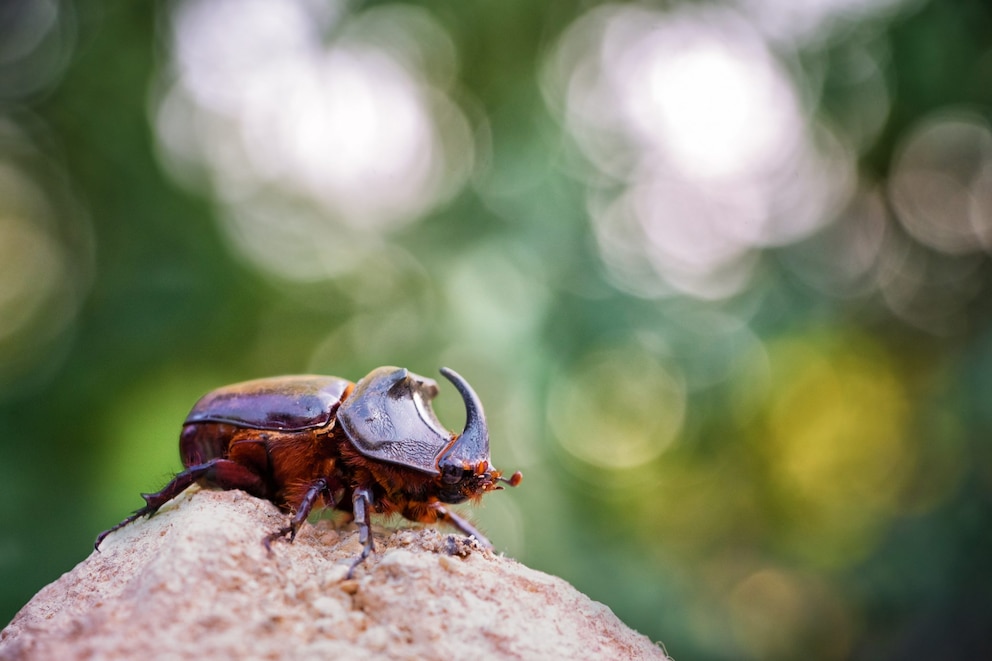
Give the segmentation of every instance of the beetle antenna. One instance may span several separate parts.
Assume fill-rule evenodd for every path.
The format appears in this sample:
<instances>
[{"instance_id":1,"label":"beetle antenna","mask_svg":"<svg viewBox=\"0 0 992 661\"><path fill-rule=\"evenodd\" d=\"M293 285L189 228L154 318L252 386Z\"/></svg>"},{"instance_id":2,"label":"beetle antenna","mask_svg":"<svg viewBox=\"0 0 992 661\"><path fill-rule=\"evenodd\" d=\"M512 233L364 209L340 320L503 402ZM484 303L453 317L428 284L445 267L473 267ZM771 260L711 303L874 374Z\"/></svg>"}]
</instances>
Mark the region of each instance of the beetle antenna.
<instances>
[{"instance_id":1,"label":"beetle antenna","mask_svg":"<svg viewBox=\"0 0 992 661\"><path fill-rule=\"evenodd\" d=\"M510 478L505 478L501 476L496 481L502 482L512 487L518 486L522 480L522 474L520 471L516 471Z\"/></svg>"}]
</instances>

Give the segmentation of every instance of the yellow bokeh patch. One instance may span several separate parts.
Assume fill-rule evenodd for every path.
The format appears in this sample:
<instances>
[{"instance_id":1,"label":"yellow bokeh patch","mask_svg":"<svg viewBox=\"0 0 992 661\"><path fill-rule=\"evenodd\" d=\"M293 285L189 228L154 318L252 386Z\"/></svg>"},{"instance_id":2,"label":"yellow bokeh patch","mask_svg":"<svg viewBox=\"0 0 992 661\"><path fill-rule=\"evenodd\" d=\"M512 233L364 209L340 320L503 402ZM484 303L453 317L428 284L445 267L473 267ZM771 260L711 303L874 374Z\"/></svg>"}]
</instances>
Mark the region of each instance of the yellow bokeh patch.
<instances>
[{"instance_id":1,"label":"yellow bokeh patch","mask_svg":"<svg viewBox=\"0 0 992 661\"><path fill-rule=\"evenodd\" d=\"M915 474L916 458L915 443L909 438L911 419L906 389L902 379L881 349L863 337L846 337L844 341L794 340L770 346L773 376L768 413L767 459L775 488L780 489L786 517L784 532L798 548L829 563L856 556L870 547L887 518L897 511L908 480Z\"/></svg>"}]
</instances>

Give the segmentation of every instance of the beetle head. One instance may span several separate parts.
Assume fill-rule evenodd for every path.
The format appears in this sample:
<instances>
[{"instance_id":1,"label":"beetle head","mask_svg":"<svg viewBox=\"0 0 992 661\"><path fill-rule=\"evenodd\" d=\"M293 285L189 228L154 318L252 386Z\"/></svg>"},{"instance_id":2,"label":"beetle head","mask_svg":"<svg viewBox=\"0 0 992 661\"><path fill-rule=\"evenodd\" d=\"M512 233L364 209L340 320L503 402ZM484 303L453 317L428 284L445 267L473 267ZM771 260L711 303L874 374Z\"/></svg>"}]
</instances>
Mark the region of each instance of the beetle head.
<instances>
[{"instance_id":1,"label":"beetle head","mask_svg":"<svg viewBox=\"0 0 992 661\"><path fill-rule=\"evenodd\" d=\"M501 481L515 486L520 481L516 475L509 480L502 479L500 472L493 468L490 462L489 435L484 411L479 398L462 376L448 368L441 368L441 374L454 384L463 398L466 408L466 420L464 428L438 460L438 495L441 501L447 503L457 503L491 490L502 488L497 483Z\"/></svg>"},{"instance_id":2,"label":"beetle head","mask_svg":"<svg viewBox=\"0 0 992 661\"><path fill-rule=\"evenodd\" d=\"M356 450L367 458L388 462L434 475L434 493L439 500L446 503L457 503L498 488L499 481L516 486L520 479L517 474L508 480L490 465L488 430L482 405L478 397L464 379L453 370L442 368L441 373L454 384L462 396L466 407L466 424L461 434L448 431L437 419L430 402L438 393L437 382L396 367L379 367L359 381L337 411L337 421Z\"/></svg>"}]
</instances>

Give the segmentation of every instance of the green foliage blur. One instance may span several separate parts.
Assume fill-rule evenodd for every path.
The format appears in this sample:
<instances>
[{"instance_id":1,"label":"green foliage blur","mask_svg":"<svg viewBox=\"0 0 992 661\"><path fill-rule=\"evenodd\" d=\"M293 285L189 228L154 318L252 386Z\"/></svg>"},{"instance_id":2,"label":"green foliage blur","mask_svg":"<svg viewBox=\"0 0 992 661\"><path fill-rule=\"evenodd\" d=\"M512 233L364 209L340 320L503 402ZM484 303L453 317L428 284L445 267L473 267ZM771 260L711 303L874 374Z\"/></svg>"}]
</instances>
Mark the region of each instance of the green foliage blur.
<instances>
[{"instance_id":1,"label":"green foliage blur","mask_svg":"<svg viewBox=\"0 0 992 661\"><path fill-rule=\"evenodd\" d=\"M176 472L179 424L198 396L219 385L267 375L315 371L356 380L376 366L395 363L429 376L446 364L465 374L487 405L496 467L525 474L521 487L493 494L470 512L501 550L531 566L565 578L681 659L837 659L992 658L992 7L985 1L869 0L630 3L247 1L12 0L0 6L0 620L6 623L35 592L86 557L96 534L124 517ZM442 384L438 415L455 429L463 413L454 389Z\"/></svg>"}]
</instances>

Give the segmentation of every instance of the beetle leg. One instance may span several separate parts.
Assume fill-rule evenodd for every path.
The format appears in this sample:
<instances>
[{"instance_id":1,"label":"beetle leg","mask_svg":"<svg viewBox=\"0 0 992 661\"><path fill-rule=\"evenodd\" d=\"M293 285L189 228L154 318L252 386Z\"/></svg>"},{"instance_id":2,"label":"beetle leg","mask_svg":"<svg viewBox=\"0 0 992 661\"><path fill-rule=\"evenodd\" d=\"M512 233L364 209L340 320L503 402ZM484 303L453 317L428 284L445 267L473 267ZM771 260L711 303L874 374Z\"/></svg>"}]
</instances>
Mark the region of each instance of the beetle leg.
<instances>
[{"instance_id":1,"label":"beetle leg","mask_svg":"<svg viewBox=\"0 0 992 661\"><path fill-rule=\"evenodd\" d=\"M374 549L374 540L370 529L373 498L371 490L367 487L361 487L354 490L353 495L353 515L359 526L359 540L363 547L361 554L352 562L346 578L351 578L355 568L365 560Z\"/></svg>"},{"instance_id":2,"label":"beetle leg","mask_svg":"<svg viewBox=\"0 0 992 661\"><path fill-rule=\"evenodd\" d=\"M325 478L319 478L312 483L305 494L296 512L288 525L262 539L266 550L271 551L270 542L288 535L288 542L293 542L299 529L307 519L315 503L322 493L326 494L332 508L334 504L329 495L328 483Z\"/></svg>"},{"instance_id":3,"label":"beetle leg","mask_svg":"<svg viewBox=\"0 0 992 661\"><path fill-rule=\"evenodd\" d=\"M266 493L265 485L261 477L244 466L227 459L216 458L204 463L192 466L179 473L161 490L155 493L140 494L147 504L111 528L101 533L95 540L94 547L97 551L106 536L145 515L153 515L164 505L197 481L202 480L207 483L225 489L241 489L254 495L264 497Z\"/></svg>"},{"instance_id":4,"label":"beetle leg","mask_svg":"<svg viewBox=\"0 0 992 661\"><path fill-rule=\"evenodd\" d=\"M147 514L152 513L149 507L146 506L136 511L112 527L100 533L94 541L94 548L97 552L103 540L110 534Z\"/></svg>"},{"instance_id":5,"label":"beetle leg","mask_svg":"<svg viewBox=\"0 0 992 661\"><path fill-rule=\"evenodd\" d=\"M437 511L439 519L447 522L468 536L474 537L480 545L488 549L492 550L493 546L487 538L467 520L439 503L435 503L430 506Z\"/></svg>"}]
</instances>

